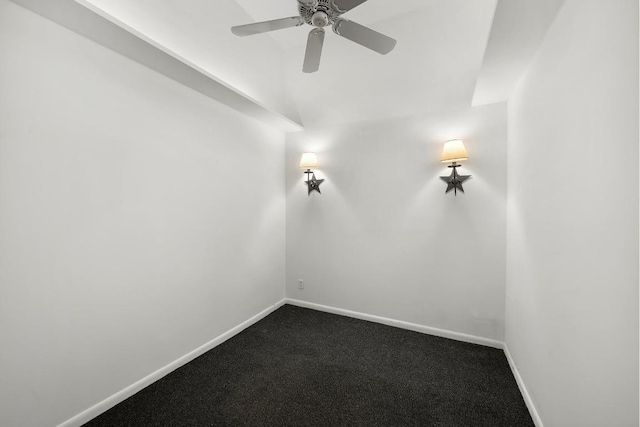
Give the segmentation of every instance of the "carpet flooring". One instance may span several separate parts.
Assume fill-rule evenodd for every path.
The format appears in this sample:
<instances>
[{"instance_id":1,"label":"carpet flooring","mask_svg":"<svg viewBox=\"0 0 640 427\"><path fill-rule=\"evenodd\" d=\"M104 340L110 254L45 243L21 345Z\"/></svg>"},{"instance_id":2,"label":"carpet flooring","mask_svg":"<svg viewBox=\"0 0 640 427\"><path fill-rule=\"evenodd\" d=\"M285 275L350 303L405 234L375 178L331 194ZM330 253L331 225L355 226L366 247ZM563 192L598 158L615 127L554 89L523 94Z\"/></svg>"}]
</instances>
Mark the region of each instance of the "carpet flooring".
<instances>
[{"instance_id":1,"label":"carpet flooring","mask_svg":"<svg viewBox=\"0 0 640 427\"><path fill-rule=\"evenodd\" d=\"M499 350L427 335L351 318L285 305L251 327L153 384L86 424L90 427L147 426L473 426L534 426L503 352Z\"/></svg>"}]
</instances>

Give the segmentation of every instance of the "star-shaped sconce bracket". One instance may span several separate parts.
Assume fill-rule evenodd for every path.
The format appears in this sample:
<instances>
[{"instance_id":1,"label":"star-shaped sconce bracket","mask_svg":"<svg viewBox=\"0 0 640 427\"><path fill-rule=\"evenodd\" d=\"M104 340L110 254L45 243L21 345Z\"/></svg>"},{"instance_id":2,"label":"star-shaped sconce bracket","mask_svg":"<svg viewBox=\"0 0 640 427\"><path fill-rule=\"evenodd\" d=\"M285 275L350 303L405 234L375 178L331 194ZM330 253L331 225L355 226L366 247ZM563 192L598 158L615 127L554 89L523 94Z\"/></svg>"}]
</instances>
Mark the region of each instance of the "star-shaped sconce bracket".
<instances>
[{"instance_id":1,"label":"star-shaped sconce bracket","mask_svg":"<svg viewBox=\"0 0 640 427\"><path fill-rule=\"evenodd\" d=\"M464 193L464 189L463 189L462 185L465 181L471 177L471 175L461 175L457 174L457 169L460 165L453 164L455 165L448 166L453 169L453 170L450 176L441 176L440 179L447 183L447 188L445 194L454 189L454 195L457 195L458 190Z\"/></svg>"},{"instance_id":2,"label":"star-shaped sconce bracket","mask_svg":"<svg viewBox=\"0 0 640 427\"><path fill-rule=\"evenodd\" d=\"M304 173L308 174L307 175L307 181L305 181L308 187L308 195L309 195L314 191L316 191L321 194L320 188L320 184L324 183L324 179L317 179L314 172L308 171Z\"/></svg>"}]
</instances>

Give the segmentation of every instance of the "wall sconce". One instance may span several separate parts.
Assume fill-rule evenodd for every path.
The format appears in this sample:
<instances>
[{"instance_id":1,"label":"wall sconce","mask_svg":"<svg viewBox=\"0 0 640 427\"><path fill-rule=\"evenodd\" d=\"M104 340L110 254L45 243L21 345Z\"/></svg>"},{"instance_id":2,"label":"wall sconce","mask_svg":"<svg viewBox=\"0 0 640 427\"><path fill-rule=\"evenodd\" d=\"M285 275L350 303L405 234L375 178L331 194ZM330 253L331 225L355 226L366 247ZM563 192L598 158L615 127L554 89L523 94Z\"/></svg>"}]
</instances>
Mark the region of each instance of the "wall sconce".
<instances>
[{"instance_id":1,"label":"wall sconce","mask_svg":"<svg viewBox=\"0 0 640 427\"><path fill-rule=\"evenodd\" d=\"M447 187L445 194L453 189L456 196L459 189L463 193L465 192L461 184L471 177L471 175L459 175L457 172L457 168L461 166L456 163L468 159L468 155L462 141L460 140L452 140L446 142L443 149L441 157L441 162L453 162L448 167L453 169L453 170L450 176L441 176L440 179L447 183Z\"/></svg>"},{"instance_id":2,"label":"wall sconce","mask_svg":"<svg viewBox=\"0 0 640 427\"><path fill-rule=\"evenodd\" d=\"M319 189L321 183L324 182L324 179L316 179L315 174L311 170L311 168L317 168L318 164L317 159L315 153L303 153L299 166L302 169L306 169L305 174L307 174L307 179L305 182L308 188L308 195L310 195L312 191L316 191L321 194L320 187Z\"/></svg>"}]
</instances>

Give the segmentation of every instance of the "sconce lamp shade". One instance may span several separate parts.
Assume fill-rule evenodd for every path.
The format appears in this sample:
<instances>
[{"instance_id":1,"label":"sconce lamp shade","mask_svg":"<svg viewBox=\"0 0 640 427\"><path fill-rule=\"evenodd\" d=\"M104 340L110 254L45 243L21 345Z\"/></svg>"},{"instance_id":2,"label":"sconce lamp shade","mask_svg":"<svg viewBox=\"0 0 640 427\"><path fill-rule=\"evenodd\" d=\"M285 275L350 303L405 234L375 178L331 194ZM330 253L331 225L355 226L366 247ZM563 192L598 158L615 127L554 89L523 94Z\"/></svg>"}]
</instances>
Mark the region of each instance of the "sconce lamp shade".
<instances>
[{"instance_id":1,"label":"sconce lamp shade","mask_svg":"<svg viewBox=\"0 0 640 427\"><path fill-rule=\"evenodd\" d=\"M318 166L318 162L315 153L303 153L299 166L302 169L308 169L317 168Z\"/></svg>"},{"instance_id":2,"label":"sconce lamp shade","mask_svg":"<svg viewBox=\"0 0 640 427\"><path fill-rule=\"evenodd\" d=\"M441 158L441 162L457 162L468 159L468 155L464 146L463 142L460 140L450 140L445 143L442 153Z\"/></svg>"}]
</instances>

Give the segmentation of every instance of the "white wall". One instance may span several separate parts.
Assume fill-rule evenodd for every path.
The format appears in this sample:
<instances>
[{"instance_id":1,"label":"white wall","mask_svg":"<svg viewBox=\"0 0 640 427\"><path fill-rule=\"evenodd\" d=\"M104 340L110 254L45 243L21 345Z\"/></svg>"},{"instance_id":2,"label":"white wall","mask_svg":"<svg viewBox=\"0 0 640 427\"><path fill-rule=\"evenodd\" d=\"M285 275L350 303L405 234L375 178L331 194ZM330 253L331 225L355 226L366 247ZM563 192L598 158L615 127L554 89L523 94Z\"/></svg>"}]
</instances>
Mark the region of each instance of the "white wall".
<instances>
[{"instance_id":1,"label":"white wall","mask_svg":"<svg viewBox=\"0 0 640 427\"><path fill-rule=\"evenodd\" d=\"M0 263L0 426L51 426L64 421L225 332L284 297L284 134L273 130L5 0L0 0Z\"/></svg>"},{"instance_id":2,"label":"white wall","mask_svg":"<svg viewBox=\"0 0 640 427\"><path fill-rule=\"evenodd\" d=\"M638 2L634 0L567 0L544 42L509 103L509 161L506 326L506 342L545 427L638 426L638 38Z\"/></svg>"},{"instance_id":3,"label":"white wall","mask_svg":"<svg viewBox=\"0 0 640 427\"><path fill-rule=\"evenodd\" d=\"M461 108L432 115L312 129L287 135L286 161L287 179L287 297L309 302L502 341L504 322L506 203L506 103L478 108ZM464 139L470 158L459 171L473 176L464 186L466 194L444 194L447 185L437 177L451 172L438 161L444 141L455 138ZM316 151L320 164L319 175L327 179L321 186L322 194L307 195L303 174L297 166L303 151ZM305 279L305 290L298 290L298 278Z\"/></svg>"}]
</instances>

